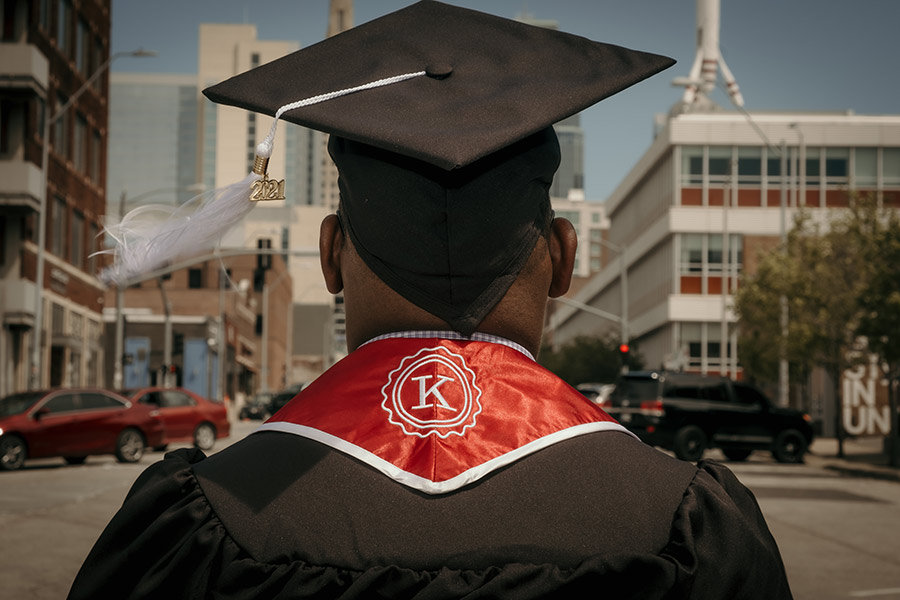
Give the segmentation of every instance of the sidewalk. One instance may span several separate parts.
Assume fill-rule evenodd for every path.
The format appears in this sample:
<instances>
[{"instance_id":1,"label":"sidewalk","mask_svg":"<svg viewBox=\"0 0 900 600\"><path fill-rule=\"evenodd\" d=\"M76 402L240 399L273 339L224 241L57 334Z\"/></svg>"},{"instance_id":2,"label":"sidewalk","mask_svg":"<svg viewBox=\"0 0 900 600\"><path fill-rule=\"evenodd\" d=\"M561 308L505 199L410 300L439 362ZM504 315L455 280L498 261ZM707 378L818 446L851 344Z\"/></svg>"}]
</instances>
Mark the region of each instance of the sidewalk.
<instances>
[{"instance_id":1,"label":"sidewalk","mask_svg":"<svg viewBox=\"0 0 900 600\"><path fill-rule=\"evenodd\" d=\"M883 447L884 439L880 437L868 437L848 438L844 440L844 458L838 458L838 440L834 438L816 438L813 442L806 457L806 464L835 471L845 475L874 478L900 482L900 468L889 466L888 456Z\"/></svg>"}]
</instances>

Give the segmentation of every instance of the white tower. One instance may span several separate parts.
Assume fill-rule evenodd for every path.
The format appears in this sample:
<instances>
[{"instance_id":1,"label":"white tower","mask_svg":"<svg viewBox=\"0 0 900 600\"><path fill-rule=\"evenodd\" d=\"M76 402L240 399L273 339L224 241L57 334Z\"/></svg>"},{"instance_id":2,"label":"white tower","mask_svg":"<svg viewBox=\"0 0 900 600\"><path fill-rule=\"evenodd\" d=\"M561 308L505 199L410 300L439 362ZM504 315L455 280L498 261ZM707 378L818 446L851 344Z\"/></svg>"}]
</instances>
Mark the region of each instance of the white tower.
<instances>
[{"instance_id":1,"label":"white tower","mask_svg":"<svg viewBox=\"0 0 900 600\"><path fill-rule=\"evenodd\" d=\"M719 45L720 17L720 0L697 0L697 45L695 57L688 78L678 78L672 83L686 86L680 109L684 112L689 112L708 109L715 106L709 95L715 88L718 72L720 67L729 97L736 106L742 107L744 102L736 80L722 57Z\"/></svg>"}]
</instances>

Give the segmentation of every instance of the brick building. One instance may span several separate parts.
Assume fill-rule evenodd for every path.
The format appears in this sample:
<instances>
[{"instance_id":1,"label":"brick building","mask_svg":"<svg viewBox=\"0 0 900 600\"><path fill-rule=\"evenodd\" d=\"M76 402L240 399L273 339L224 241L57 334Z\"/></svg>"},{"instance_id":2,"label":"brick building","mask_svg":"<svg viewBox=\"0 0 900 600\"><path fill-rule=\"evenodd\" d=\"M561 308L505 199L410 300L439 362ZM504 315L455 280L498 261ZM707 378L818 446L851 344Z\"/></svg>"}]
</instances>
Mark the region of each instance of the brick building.
<instances>
[{"instance_id":1,"label":"brick building","mask_svg":"<svg viewBox=\"0 0 900 600\"><path fill-rule=\"evenodd\" d=\"M98 248L98 234L105 209L107 111L107 66L110 36L110 0L7 0L3 5L0 51L0 262L0 304L3 322L0 331L0 395L34 386L94 384L101 382L103 353L100 342L104 288L95 275L100 262L89 255ZM44 249L38 248L41 210L46 218ZM36 287L38 256L43 251L42 281ZM49 143L47 164L42 164L43 143ZM51 123L49 139L44 139L44 123Z\"/></svg>"}]
</instances>

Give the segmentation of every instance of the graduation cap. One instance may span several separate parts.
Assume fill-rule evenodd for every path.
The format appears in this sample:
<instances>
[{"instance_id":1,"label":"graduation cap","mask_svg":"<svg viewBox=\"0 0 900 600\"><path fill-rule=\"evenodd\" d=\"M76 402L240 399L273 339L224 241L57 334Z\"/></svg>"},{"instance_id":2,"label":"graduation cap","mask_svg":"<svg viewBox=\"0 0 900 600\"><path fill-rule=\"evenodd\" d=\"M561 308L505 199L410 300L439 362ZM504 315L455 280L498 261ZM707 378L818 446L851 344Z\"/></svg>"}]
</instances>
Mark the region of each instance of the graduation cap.
<instances>
[{"instance_id":1,"label":"graduation cap","mask_svg":"<svg viewBox=\"0 0 900 600\"><path fill-rule=\"evenodd\" d=\"M211 101L277 117L269 137L257 151L266 156L279 118L331 134L329 151L338 167L342 224L364 262L394 290L463 333L470 334L506 292L549 223L549 187L559 163L559 147L551 125L674 64L671 59L429 0L425 0L347 31L208 88L203 92Z\"/></svg>"}]
</instances>

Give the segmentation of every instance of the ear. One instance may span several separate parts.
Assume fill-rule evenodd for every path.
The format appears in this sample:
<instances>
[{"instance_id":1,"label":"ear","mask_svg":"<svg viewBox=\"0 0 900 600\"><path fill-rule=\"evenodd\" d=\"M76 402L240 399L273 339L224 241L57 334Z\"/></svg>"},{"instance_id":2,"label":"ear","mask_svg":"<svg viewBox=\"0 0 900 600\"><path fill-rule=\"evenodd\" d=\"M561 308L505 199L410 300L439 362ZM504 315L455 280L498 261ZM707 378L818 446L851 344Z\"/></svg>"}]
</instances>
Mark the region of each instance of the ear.
<instances>
[{"instance_id":1,"label":"ear","mask_svg":"<svg viewBox=\"0 0 900 600\"><path fill-rule=\"evenodd\" d=\"M549 248L552 265L552 278L548 296L554 298L564 295L570 287L577 249L577 236L574 226L565 218L555 218L551 225L549 241Z\"/></svg>"},{"instance_id":2,"label":"ear","mask_svg":"<svg viewBox=\"0 0 900 600\"><path fill-rule=\"evenodd\" d=\"M344 242L344 235L337 215L332 214L325 217L320 227L319 247L321 268L328 291L333 294L337 294L343 290L343 285L341 267L341 253Z\"/></svg>"}]
</instances>

